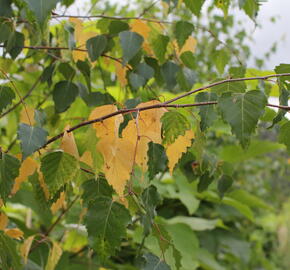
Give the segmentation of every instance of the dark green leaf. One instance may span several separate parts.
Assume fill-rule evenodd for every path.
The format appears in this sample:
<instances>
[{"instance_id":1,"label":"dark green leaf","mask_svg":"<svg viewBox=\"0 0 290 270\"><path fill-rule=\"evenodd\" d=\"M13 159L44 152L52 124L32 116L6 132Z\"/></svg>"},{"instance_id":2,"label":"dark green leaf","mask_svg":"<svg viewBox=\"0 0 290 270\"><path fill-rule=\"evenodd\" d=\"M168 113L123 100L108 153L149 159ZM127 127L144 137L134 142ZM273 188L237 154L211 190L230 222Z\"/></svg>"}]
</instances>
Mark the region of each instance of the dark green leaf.
<instances>
[{"instance_id":1,"label":"dark green leaf","mask_svg":"<svg viewBox=\"0 0 290 270\"><path fill-rule=\"evenodd\" d=\"M12 8L11 7L12 1L10 0L0 0L0 17L11 17L13 12Z\"/></svg>"},{"instance_id":2,"label":"dark green leaf","mask_svg":"<svg viewBox=\"0 0 290 270\"><path fill-rule=\"evenodd\" d=\"M10 87L2 86L0 86L0 113L9 105L10 105L15 97L15 95L13 91Z\"/></svg>"},{"instance_id":3,"label":"dark green leaf","mask_svg":"<svg viewBox=\"0 0 290 270\"><path fill-rule=\"evenodd\" d=\"M171 268L162 260L158 257L150 253L146 253L148 254L143 255L144 260L145 258L145 263L142 267L141 269L144 270L171 270Z\"/></svg>"},{"instance_id":4,"label":"dark green leaf","mask_svg":"<svg viewBox=\"0 0 290 270\"><path fill-rule=\"evenodd\" d=\"M5 203L13 187L15 178L18 176L19 172L20 165L20 161L16 158L8 154L2 153L2 157L0 160L0 194L3 201Z\"/></svg>"},{"instance_id":5,"label":"dark green leaf","mask_svg":"<svg viewBox=\"0 0 290 270\"><path fill-rule=\"evenodd\" d=\"M163 63L165 60L165 55L167 50L167 46L170 40L168 36L162 35L160 34L153 40L152 45L154 53L158 59L160 63Z\"/></svg>"},{"instance_id":6,"label":"dark green leaf","mask_svg":"<svg viewBox=\"0 0 290 270\"><path fill-rule=\"evenodd\" d=\"M233 183L233 179L232 177L227 175L223 175L218 181L218 185L217 187L221 197L223 197L226 192L227 192L232 185Z\"/></svg>"},{"instance_id":7,"label":"dark green leaf","mask_svg":"<svg viewBox=\"0 0 290 270\"><path fill-rule=\"evenodd\" d=\"M175 25L174 31L175 37L176 37L179 48L181 49L187 39L192 33L194 30L194 26L190 23L186 21L178 21Z\"/></svg>"},{"instance_id":8,"label":"dark green leaf","mask_svg":"<svg viewBox=\"0 0 290 270\"><path fill-rule=\"evenodd\" d=\"M140 63L137 67L137 73L143 77L147 80L148 80L154 76L154 69L145 63Z\"/></svg>"},{"instance_id":9,"label":"dark green leaf","mask_svg":"<svg viewBox=\"0 0 290 270\"><path fill-rule=\"evenodd\" d=\"M81 90L83 88L78 88L80 89L80 94L82 98L86 103L88 106L93 107L109 104L111 104L115 102L115 99L109 94L108 93L94 92L87 93L87 92Z\"/></svg>"},{"instance_id":10,"label":"dark green leaf","mask_svg":"<svg viewBox=\"0 0 290 270\"><path fill-rule=\"evenodd\" d=\"M202 6L205 0L184 0L184 2L187 8L189 8L193 14L199 17Z\"/></svg>"},{"instance_id":11,"label":"dark green leaf","mask_svg":"<svg viewBox=\"0 0 290 270\"><path fill-rule=\"evenodd\" d=\"M43 24L48 16L50 15L52 10L54 9L56 5L59 0L48 0L50 1L44 0L24 0L28 5L29 9L34 13L36 17L38 22L41 24Z\"/></svg>"},{"instance_id":12,"label":"dark green leaf","mask_svg":"<svg viewBox=\"0 0 290 270\"><path fill-rule=\"evenodd\" d=\"M24 39L25 39L23 34L19 32L12 32L9 37L8 41L7 42L7 46L6 48L8 53L11 55L12 59L15 59L21 52L24 46Z\"/></svg>"},{"instance_id":13,"label":"dark green leaf","mask_svg":"<svg viewBox=\"0 0 290 270\"><path fill-rule=\"evenodd\" d=\"M146 81L144 77L136 73L133 72L129 74L129 79L130 83L134 89L138 89L143 86L145 85Z\"/></svg>"},{"instance_id":14,"label":"dark green leaf","mask_svg":"<svg viewBox=\"0 0 290 270\"><path fill-rule=\"evenodd\" d=\"M141 217L141 221L144 228L144 235L148 236L151 230L154 220L155 215L156 217L156 212L155 210L156 206L160 204L161 202L161 198L157 191L156 187L152 186L150 186L144 190L142 194L142 200L144 208L145 208L146 214Z\"/></svg>"},{"instance_id":15,"label":"dark green leaf","mask_svg":"<svg viewBox=\"0 0 290 270\"><path fill-rule=\"evenodd\" d=\"M78 70L82 73L84 77L88 88L91 89L91 68L90 64L86 61L80 61L80 60L76 63Z\"/></svg>"},{"instance_id":16,"label":"dark green leaf","mask_svg":"<svg viewBox=\"0 0 290 270\"><path fill-rule=\"evenodd\" d=\"M288 152L289 154L290 152L290 121L287 122L283 125L281 127L279 133L279 142L285 144L287 146Z\"/></svg>"},{"instance_id":17,"label":"dark green leaf","mask_svg":"<svg viewBox=\"0 0 290 270\"><path fill-rule=\"evenodd\" d=\"M217 117L217 114L214 107L216 105L207 105L203 106L199 106L199 114L201 118L200 126L201 130L201 131L205 131L208 127L210 127ZM217 96L215 93L207 92L202 92L197 95L195 99L196 102L204 102L217 101Z\"/></svg>"},{"instance_id":18,"label":"dark green leaf","mask_svg":"<svg viewBox=\"0 0 290 270\"><path fill-rule=\"evenodd\" d=\"M110 186L105 178L101 176L100 176L96 179L92 179L88 180L82 184L82 187L84 191L82 195L82 198L85 204L87 204L87 205L92 202L99 196L103 196L111 198L113 193L113 188Z\"/></svg>"},{"instance_id":19,"label":"dark green leaf","mask_svg":"<svg viewBox=\"0 0 290 270\"><path fill-rule=\"evenodd\" d=\"M123 53L123 63L125 64L129 62L137 53L141 47L142 44L144 39L143 38L142 36L134 32L126 31L122 31L124 32L119 33L119 37L121 42L121 45Z\"/></svg>"},{"instance_id":20,"label":"dark green leaf","mask_svg":"<svg viewBox=\"0 0 290 270\"><path fill-rule=\"evenodd\" d=\"M88 51L89 56L91 60L92 61L98 60L97 59L98 57L102 55L103 51L104 52L107 45L107 37L104 35L98 35L98 36L91 38L86 42L86 47Z\"/></svg>"},{"instance_id":21,"label":"dark green leaf","mask_svg":"<svg viewBox=\"0 0 290 270\"><path fill-rule=\"evenodd\" d=\"M161 86L164 83L163 78L161 73L161 69L159 65L157 60L155 58L149 57L145 57L145 61L148 65L154 69L154 77L157 83L157 84Z\"/></svg>"},{"instance_id":22,"label":"dark green leaf","mask_svg":"<svg viewBox=\"0 0 290 270\"><path fill-rule=\"evenodd\" d=\"M41 82L47 82L47 83L49 87L52 83L52 77L55 70L55 65L54 64L47 66L43 71L43 72L41 76Z\"/></svg>"},{"instance_id":23,"label":"dark green leaf","mask_svg":"<svg viewBox=\"0 0 290 270\"><path fill-rule=\"evenodd\" d=\"M208 186L214 181L214 177L209 174L209 172L205 172L200 178L197 189L198 189L198 192L202 192L206 190L207 190Z\"/></svg>"},{"instance_id":24,"label":"dark green leaf","mask_svg":"<svg viewBox=\"0 0 290 270\"><path fill-rule=\"evenodd\" d=\"M23 267L21 263L21 257L18 253L16 246L16 241L15 241L4 233L3 231L0 231L0 265L1 269L6 270L12 269L15 270L19 270L23 269Z\"/></svg>"},{"instance_id":25,"label":"dark green leaf","mask_svg":"<svg viewBox=\"0 0 290 270\"><path fill-rule=\"evenodd\" d=\"M176 76L179 70L179 66L174 63L174 62L169 61L162 65L161 70L162 75L166 83L167 88L170 90L171 90L175 87L177 83Z\"/></svg>"},{"instance_id":26,"label":"dark green leaf","mask_svg":"<svg viewBox=\"0 0 290 270\"><path fill-rule=\"evenodd\" d=\"M174 142L177 138L178 136L183 135L185 134L186 130L190 129L190 124L186 117L180 113L176 111L169 111L164 114L161 119L162 125L163 142L166 144L170 144Z\"/></svg>"},{"instance_id":27,"label":"dark green leaf","mask_svg":"<svg viewBox=\"0 0 290 270\"><path fill-rule=\"evenodd\" d=\"M41 170L43 174L45 182L47 185L52 196L65 184L70 182L75 176L79 168L77 160L72 156L64 152L60 151L55 151L47 154L41 159Z\"/></svg>"},{"instance_id":28,"label":"dark green leaf","mask_svg":"<svg viewBox=\"0 0 290 270\"><path fill-rule=\"evenodd\" d=\"M230 124L233 132L239 140L242 146L245 148L249 145L251 135L255 130L257 123L259 119L263 114L267 101L266 96L262 92L255 90L244 93L240 93L234 94L228 93L224 93L219 100L218 104L222 112L224 120Z\"/></svg>"},{"instance_id":29,"label":"dark green leaf","mask_svg":"<svg viewBox=\"0 0 290 270\"><path fill-rule=\"evenodd\" d=\"M12 30L10 24L4 21L5 22L0 23L0 43L7 41L10 35ZM1 0L0 1L0 5L2 10ZM1 10L0 13L1 15Z\"/></svg>"},{"instance_id":30,"label":"dark green leaf","mask_svg":"<svg viewBox=\"0 0 290 270\"><path fill-rule=\"evenodd\" d=\"M288 106L288 100L290 96L290 91L289 91L285 89L280 87L279 105L286 106ZM280 109L279 109L278 113L273 120L272 124L269 128L273 127L276 124L281 121L287 112L286 110Z\"/></svg>"},{"instance_id":31,"label":"dark green leaf","mask_svg":"<svg viewBox=\"0 0 290 270\"><path fill-rule=\"evenodd\" d=\"M162 145L153 143L154 142L150 142L148 146L149 146L148 153L148 165L149 179L153 179L155 175L159 173L159 172L163 172L166 170L168 161L164 147Z\"/></svg>"},{"instance_id":32,"label":"dark green leaf","mask_svg":"<svg viewBox=\"0 0 290 270\"><path fill-rule=\"evenodd\" d=\"M118 203L112 199L107 197L98 196L89 206L88 211L85 218L85 222L88 232L90 245L100 253L107 255L113 254L115 249L119 248L121 242L121 238L126 236L126 228L131 219L128 210L122 205Z\"/></svg>"},{"instance_id":33,"label":"dark green leaf","mask_svg":"<svg viewBox=\"0 0 290 270\"><path fill-rule=\"evenodd\" d=\"M33 153L46 143L46 139L48 134L45 130L39 127L33 127L23 123L22 122L19 126L18 133L18 139L21 141L22 157L24 159Z\"/></svg>"},{"instance_id":34,"label":"dark green leaf","mask_svg":"<svg viewBox=\"0 0 290 270\"><path fill-rule=\"evenodd\" d=\"M76 73L76 72L72 66L68 63L60 63L58 67L58 69L62 75L63 75L65 79L71 81L75 75Z\"/></svg>"},{"instance_id":35,"label":"dark green leaf","mask_svg":"<svg viewBox=\"0 0 290 270\"><path fill-rule=\"evenodd\" d=\"M129 26L128 23L118 20L114 20L110 22L109 29L109 33L114 35L124 31L129 30Z\"/></svg>"},{"instance_id":36,"label":"dark green leaf","mask_svg":"<svg viewBox=\"0 0 290 270\"><path fill-rule=\"evenodd\" d=\"M53 91L53 98L55 105L56 112L60 113L66 111L76 98L78 94L78 87L74 83L67 81L61 81L56 84Z\"/></svg>"},{"instance_id":37,"label":"dark green leaf","mask_svg":"<svg viewBox=\"0 0 290 270\"><path fill-rule=\"evenodd\" d=\"M196 72L191 69L190 69L186 67L183 68L179 70L181 71L178 72L176 77L180 87L182 91L189 91L192 87L196 81L196 76L197 78Z\"/></svg>"}]
</instances>

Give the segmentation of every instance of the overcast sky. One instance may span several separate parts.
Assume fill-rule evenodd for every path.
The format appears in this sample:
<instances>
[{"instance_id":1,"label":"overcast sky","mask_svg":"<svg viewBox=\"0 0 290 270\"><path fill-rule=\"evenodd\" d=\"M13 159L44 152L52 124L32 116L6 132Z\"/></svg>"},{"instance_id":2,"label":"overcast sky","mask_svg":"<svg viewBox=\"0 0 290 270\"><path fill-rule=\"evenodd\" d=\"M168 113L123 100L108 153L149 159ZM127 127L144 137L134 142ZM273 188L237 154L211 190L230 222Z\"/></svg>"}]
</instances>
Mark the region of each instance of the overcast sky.
<instances>
[{"instance_id":1,"label":"overcast sky","mask_svg":"<svg viewBox=\"0 0 290 270\"><path fill-rule=\"evenodd\" d=\"M275 66L281 63L290 63L290 0L269 0L262 4L256 21L264 27L260 28L256 28L254 23L242 12L240 12L235 9L236 15L243 20L245 26L248 32L252 35L254 42L250 43L249 45L253 54L258 57L263 58L263 56L271 47L274 41L278 42L277 51L266 64L266 68L273 70ZM82 10L86 4L91 1L85 0L77 0L75 5L66 12L69 14L83 14ZM112 2L125 4L131 2L128 0L111 0ZM273 23L269 19L274 16L277 22ZM253 65L254 61L250 61L249 65ZM152 1L147 0L149 4Z\"/></svg>"}]
</instances>

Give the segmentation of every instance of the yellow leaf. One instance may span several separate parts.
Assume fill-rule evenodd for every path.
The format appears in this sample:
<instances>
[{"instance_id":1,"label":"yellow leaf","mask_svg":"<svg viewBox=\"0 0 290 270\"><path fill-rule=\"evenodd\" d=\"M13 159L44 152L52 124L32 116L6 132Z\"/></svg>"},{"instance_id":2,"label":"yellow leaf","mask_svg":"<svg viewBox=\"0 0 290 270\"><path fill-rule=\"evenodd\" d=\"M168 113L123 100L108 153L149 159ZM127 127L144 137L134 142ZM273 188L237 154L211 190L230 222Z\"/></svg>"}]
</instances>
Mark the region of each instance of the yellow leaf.
<instances>
[{"instance_id":1,"label":"yellow leaf","mask_svg":"<svg viewBox=\"0 0 290 270\"><path fill-rule=\"evenodd\" d=\"M31 236L27 238L21 246L20 249L20 253L24 261L24 264L27 264L27 261L30 249L33 242L35 236Z\"/></svg>"},{"instance_id":2,"label":"yellow leaf","mask_svg":"<svg viewBox=\"0 0 290 270\"><path fill-rule=\"evenodd\" d=\"M45 269L46 270L54 270L62 254L62 250L58 243L57 242L53 242L53 245L49 252L47 263Z\"/></svg>"},{"instance_id":3,"label":"yellow leaf","mask_svg":"<svg viewBox=\"0 0 290 270\"><path fill-rule=\"evenodd\" d=\"M191 51L193 54L195 51L195 50L197 42L195 38L191 36L189 37L188 38L180 51L179 54L180 56L183 52L187 51Z\"/></svg>"},{"instance_id":4,"label":"yellow leaf","mask_svg":"<svg viewBox=\"0 0 290 270\"><path fill-rule=\"evenodd\" d=\"M22 237L23 239L23 232L17 228L12 228L14 229L7 229L5 230L5 234L12 238L20 240Z\"/></svg>"},{"instance_id":5,"label":"yellow leaf","mask_svg":"<svg viewBox=\"0 0 290 270\"><path fill-rule=\"evenodd\" d=\"M77 18L71 18L68 20L74 24L74 32L76 43L78 49L86 49L86 41L90 38L96 36L96 33L94 32L87 32L83 31L85 30L83 26L83 21ZM72 54L73 56L74 61L78 62L77 61L79 60L84 61L87 57L87 52L78 51L74 50Z\"/></svg>"},{"instance_id":6,"label":"yellow leaf","mask_svg":"<svg viewBox=\"0 0 290 270\"><path fill-rule=\"evenodd\" d=\"M34 115L34 109L26 106L21 110L20 117L20 122L23 123L28 124L26 125L31 125L31 126L35 124Z\"/></svg>"},{"instance_id":7,"label":"yellow leaf","mask_svg":"<svg viewBox=\"0 0 290 270\"><path fill-rule=\"evenodd\" d=\"M25 181L28 177L32 175L38 167L38 165L36 161L29 157L25 159L21 165L19 173L19 175L15 180L15 182L12 190L11 193L13 195L19 190L21 183Z\"/></svg>"},{"instance_id":8,"label":"yellow leaf","mask_svg":"<svg viewBox=\"0 0 290 270\"><path fill-rule=\"evenodd\" d=\"M127 81L126 74L128 69L127 67L122 65L121 63L115 61L114 66L115 64L115 70L117 78L121 86L124 87L128 84L128 79Z\"/></svg>"},{"instance_id":9,"label":"yellow leaf","mask_svg":"<svg viewBox=\"0 0 290 270\"><path fill-rule=\"evenodd\" d=\"M172 175L175 166L182 155L182 153L185 153L187 149L187 147L191 146L192 142L192 140L194 137L194 132L191 130L187 130L184 135L179 136L171 145L166 146L166 153L169 161L168 164L169 170Z\"/></svg>"},{"instance_id":10,"label":"yellow leaf","mask_svg":"<svg viewBox=\"0 0 290 270\"><path fill-rule=\"evenodd\" d=\"M81 162L85 163L91 167L93 167L93 162L92 155L89 151L85 151L81 157L80 160Z\"/></svg>"},{"instance_id":11,"label":"yellow leaf","mask_svg":"<svg viewBox=\"0 0 290 270\"><path fill-rule=\"evenodd\" d=\"M102 139L98 142L97 146L97 150L101 152L104 158L103 172L104 172L109 184L111 184L115 190L118 194L118 195L122 196L127 180L129 180L133 164L134 150L134 145L129 141L122 138L116 138L112 139Z\"/></svg>"},{"instance_id":12,"label":"yellow leaf","mask_svg":"<svg viewBox=\"0 0 290 270\"><path fill-rule=\"evenodd\" d=\"M0 201L0 209L3 205L3 202L1 198Z\"/></svg>"},{"instance_id":13,"label":"yellow leaf","mask_svg":"<svg viewBox=\"0 0 290 270\"><path fill-rule=\"evenodd\" d=\"M57 200L57 201L52 204L50 210L51 208L52 213L54 214L60 209L65 207L66 206L65 199L65 192L61 192L60 196Z\"/></svg>"},{"instance_id":14,"label":"yellow leaf","mask_svg":"<svg viewBox=\"0 0 290 270\"><path fill-rule=\"evenodd\" d=\"M0 212L0 230L1 230L3 231L6 227L8 223L8 218L7 216L4 212Z\"/></svg>"},{"instance_id":15,"label":"yellow leaf","mask_svg":"<svg viewBox=\"0 0 290 270\"><path fill-rule=\"evenodd\" d=\"M38 171L39 177L39 182L42 189L44 193L46 200L48 200L50 196L48 188L44 180L44 178L42 173L39 169Z\"/></svg>"},{"instance_id":16,"label":"yellow leaf","mask_svg":"<svg viewBox=\"0 0 290 270\"><path fill-rule=\"evenodd\" d=\"M62 139L60 148L65 152L73 156L77 159L79 159L79 155L76 143L74 137L73 132L68 133L66 130L70 129L70 126L66 126L63 138Z\"/></svg>"},{"instance_id":17,"label":"yellow leaf","mask_svg":"<svg viewBox=\"0 0 290 270\"><path fill-rule=\"evenodd\" d=\"M143 35L144 40L148 39L149 34L151 30L145 22L139 19L136 19L131 26L131 31L134 32L135 32L141 35L142 37Z\"/></svg>"},{"instance_id":18,"label":"yellow leaf","mask_svg":"<svg viewBox=\"0 0 290 270\"><path fill-rule=\"evenodd\" d=\"M95 123L94 122L93 126L96 130L97 137L101 139L105 139L108 140L116 138L118 138L119 126L121 125L119 124L123 122L123 116L120 114L113 117L107 119L101 122ZM92 111L89 117L89 120L99 118L108 114L116 112L118 110L116 106L114 105L105 105L96 108Z\"/></svg>"}]
</instances>

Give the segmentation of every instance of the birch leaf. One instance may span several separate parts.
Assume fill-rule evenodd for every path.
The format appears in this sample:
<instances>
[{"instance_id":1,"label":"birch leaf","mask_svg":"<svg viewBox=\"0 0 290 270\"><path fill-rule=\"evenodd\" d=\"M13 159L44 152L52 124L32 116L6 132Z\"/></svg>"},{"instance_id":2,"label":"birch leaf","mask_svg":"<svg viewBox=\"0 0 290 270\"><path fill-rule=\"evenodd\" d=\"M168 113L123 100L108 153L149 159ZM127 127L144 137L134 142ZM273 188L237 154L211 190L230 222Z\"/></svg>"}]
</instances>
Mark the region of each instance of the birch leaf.
<instances>
[{"instance_id":1,"label":"birch leaf","mask_svg":"<svg viewBox=\"0 0 290 270\"><path fill-rule=\"evenodd\" d=\"M79 155L77 147L73 133L73 132L68 133L66 130L70 129L70 126L66 126L64 135L61 142L60 149L61 149L65 152L73 156L77 159L79 159Z\"/></svg>"}]
</instances>

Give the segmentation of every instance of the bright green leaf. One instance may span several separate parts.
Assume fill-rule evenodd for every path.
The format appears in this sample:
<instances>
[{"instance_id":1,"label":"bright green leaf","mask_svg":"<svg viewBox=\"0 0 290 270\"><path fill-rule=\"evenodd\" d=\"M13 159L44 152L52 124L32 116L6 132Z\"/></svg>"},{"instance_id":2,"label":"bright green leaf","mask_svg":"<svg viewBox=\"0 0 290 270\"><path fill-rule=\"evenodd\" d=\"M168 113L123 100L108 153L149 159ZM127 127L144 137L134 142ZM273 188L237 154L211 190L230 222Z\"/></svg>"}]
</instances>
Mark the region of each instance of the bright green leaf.
<instances>
[{"instance_id":1,"label":"bright green leaf","mask_svg":"<svg viewBox=\"0 0 290 270\"><path fill-rule=\"evenodd\" d=\"M290 153L290 121L287 122L283 125L281 127L279 133L279 142L285 144L288 150L288 153Z\"/></svg>"}]
</instances>

